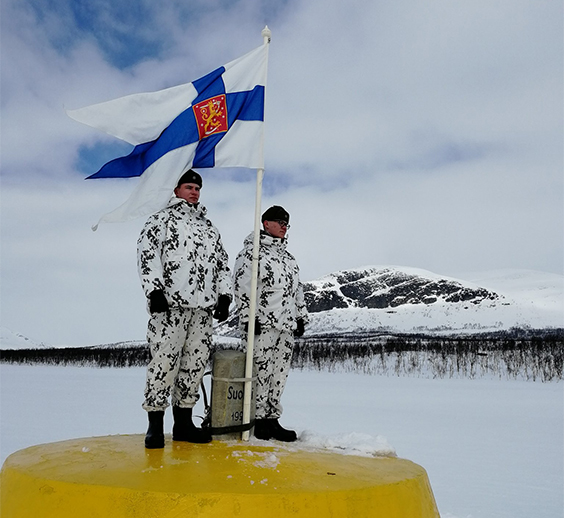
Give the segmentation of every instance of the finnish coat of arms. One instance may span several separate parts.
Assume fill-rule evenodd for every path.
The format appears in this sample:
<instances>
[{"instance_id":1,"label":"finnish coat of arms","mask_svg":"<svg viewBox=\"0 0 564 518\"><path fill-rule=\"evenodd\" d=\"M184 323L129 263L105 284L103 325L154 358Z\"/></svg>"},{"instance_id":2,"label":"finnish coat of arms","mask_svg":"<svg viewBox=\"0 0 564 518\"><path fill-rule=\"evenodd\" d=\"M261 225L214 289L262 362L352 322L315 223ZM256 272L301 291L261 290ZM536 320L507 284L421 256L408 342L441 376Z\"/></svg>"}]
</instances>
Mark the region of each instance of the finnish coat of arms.
<instances>
[{"instance_id":1,"label":"finnish coat of arms","mask_svg":"<svg viewBox=\"0 0 564 518\"><path fill-rule=\"evenodd\" d=\"M193 110L196 118L199 135L200 140L211 135L228 131L228 125L226 99L225 94L221 94L193 105Z\"/></svg>"}]
</instances>

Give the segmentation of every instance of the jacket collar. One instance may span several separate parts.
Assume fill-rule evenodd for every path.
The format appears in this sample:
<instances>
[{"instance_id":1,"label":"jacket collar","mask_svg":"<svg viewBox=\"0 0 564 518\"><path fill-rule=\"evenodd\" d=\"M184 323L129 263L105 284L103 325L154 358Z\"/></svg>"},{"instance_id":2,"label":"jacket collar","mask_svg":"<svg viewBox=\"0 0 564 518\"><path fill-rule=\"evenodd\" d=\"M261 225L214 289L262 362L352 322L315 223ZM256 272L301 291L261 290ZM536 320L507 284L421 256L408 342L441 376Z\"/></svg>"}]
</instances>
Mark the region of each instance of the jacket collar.
<instances>
[{"instance_id":1,"label":"jacket collar","mask_svg":"<svg viewBox=\"0 0 564 518\"><path fill-rule=\"evenodd\" d=\"M261 230L260 235L260 239L261 243L267 245L280 248L285 249L287 245L287 237L281 238L274 237L269 234L263 230Z\"/></svg>"},{"instance_id":2,"label":"jacket collar","mask_svg":"<svg viewBox=\"0 0 564 518\"><path fill-rule=\"evenodd\" d=\"M195 215L200 215L205 216L208 210L200 203L195 204L191 204L182 198L172 196L168 203L167 208L174 207L176 206L178 209L182 210L187 213L191 213Z\"/></svg>"}]
</instances>

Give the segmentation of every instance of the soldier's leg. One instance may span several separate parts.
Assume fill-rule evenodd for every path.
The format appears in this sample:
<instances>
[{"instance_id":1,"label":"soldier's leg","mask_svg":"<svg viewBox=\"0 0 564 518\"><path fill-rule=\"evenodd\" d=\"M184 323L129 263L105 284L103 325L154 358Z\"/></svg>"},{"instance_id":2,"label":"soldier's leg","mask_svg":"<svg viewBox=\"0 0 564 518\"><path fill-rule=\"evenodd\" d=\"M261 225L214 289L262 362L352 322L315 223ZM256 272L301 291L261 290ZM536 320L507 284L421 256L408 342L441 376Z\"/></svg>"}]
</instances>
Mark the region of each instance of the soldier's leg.
<instances>
[{"instance_id":1,"label":"soldier's leg","mask_svg":"<svg viewBox=\"0 0 564 518\"><path fill-rule=\"evenodd\" d=\"M164 411L168 405L168 399L180 366L180 355L185 339L185 317L184 312L177 310L170 311L151 315L148 326L147 339L149 343L152 358L148 366L143 407L147 412Z\"/></svg>"},{"instance_id":2,"label":"soldier's leg","mask_svg":"<svg viewBox=\"0 0 564 518\"><path fill-rule=\"evenodd\" d=\"M292 334L287 332L279 332L275 339L272 351L272 360L273 366L268 395L269 417L277 419L281 416L283 408L282 409L281 400L290 369L292 356L294 345L294 338Z\"/></svg>"},{"instance_id":3,"label":"soldier's leg","mask_svg":"<svg viewBox=\"0 0 564 518\"><path fill-rule=\"evenodd\" d=\"M255 336L254 349L254 360L255 370L257 378L255 388L255 393L256 419L266 419L270 418L269 394L274 369L273 354L273 341L278 333L275 329L263 329L260 335Z\"/></svg>"},{"instance_id":4,"label":"soldier's leg","mask_svg":"<svg viewBox=\"0 0 564 518\"><path fill-rule=\"evenodd\" d=\"M209 360L212 341L213 324L212 313L208 310L195 309L190 311L190 317L186 319L183 345L180 358L179 367L172 391L172 405L181 408L190 408L194 407L199 398L199 386Z\"/></svg>"},{"instance_id":5,"label":"soldier's leg","mask_svg":"<svg viewBox=\"0 0 564 518\"><path fill-rule=\"evenodd\" d=\"M266 440L274 439L286 442L292 442L298 439L295 431L283 428L278 421L282 413L282 406L280 402L283 393L290 368L294 342L293 335L289 333L272 330L269 333L269 349L268 368L269 372L264 378L264 382L261 387L261 406L257 406L257 419L255 423L255 437ZM262 418L258 418L260 408Z\"/></svg>"}]
</instances>

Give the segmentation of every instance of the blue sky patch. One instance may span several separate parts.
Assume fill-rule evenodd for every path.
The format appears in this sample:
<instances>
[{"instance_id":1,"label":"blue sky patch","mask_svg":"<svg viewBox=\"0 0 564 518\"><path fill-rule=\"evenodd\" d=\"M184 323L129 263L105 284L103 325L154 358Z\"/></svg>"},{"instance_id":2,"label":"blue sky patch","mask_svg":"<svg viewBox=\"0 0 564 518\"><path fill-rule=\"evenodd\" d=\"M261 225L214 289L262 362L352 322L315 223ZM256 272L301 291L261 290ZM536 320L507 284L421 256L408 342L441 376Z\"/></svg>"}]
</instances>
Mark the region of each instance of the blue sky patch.
<instances>
[{"instance_id":1,"label":"blue sky patch","mask_svg":"<svg viewBox=\"0 0 564 518\"><path fill-rule=\"evenodd\" d=\"M89 146L82 145L79 149L79 155L75 165L77 171L86 177L95 173L107 162L116 158L127 155L132 151L133 146L122 141L114 142L99 142L93 145Z\"/></svg>"}]
</instances>

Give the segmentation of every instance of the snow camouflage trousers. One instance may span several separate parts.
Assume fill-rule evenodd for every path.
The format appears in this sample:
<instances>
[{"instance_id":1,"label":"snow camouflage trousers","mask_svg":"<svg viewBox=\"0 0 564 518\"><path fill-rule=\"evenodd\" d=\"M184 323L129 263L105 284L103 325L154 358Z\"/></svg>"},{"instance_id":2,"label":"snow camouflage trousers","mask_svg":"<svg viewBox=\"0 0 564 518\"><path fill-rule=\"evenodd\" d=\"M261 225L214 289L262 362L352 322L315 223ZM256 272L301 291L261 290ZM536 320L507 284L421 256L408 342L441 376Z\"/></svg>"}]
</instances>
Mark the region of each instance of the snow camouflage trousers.
<instances>
[{"instance_id":1,"label":"snow camouflage trousers","mask_svg":"<svg viewBox=\"0 0 564 518\"><path fill-rule=\"evenodd\" d=\"M198 391L199 385L209 358L212 341L212 314L210 310L200 309L172 309L167 312L152 314L149 321L147 335L152 358L148 366L145 391L145 400L142 406L147 411L156 411L165 410L170 396L173 406L192 408L199 398Z\"/></svg>"},{"instance_id":2,"label":"snow camouflage trousers","mask_svg":"<svg viewBox=\"0 0 564 518\"><path fill-rule=\"evenodd\" d=\"M289 372L294 344L294 338L292 333L271 328L263 330L260 335L256 335L253 355L257 378L256 383L256 419L278 419L282 413L281 399Z\"/></svg>"}]
</instances>

